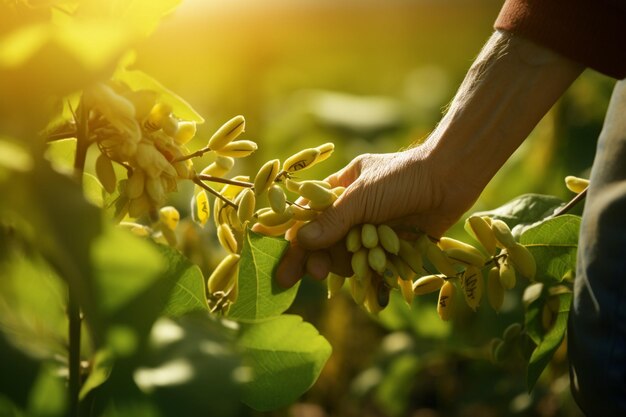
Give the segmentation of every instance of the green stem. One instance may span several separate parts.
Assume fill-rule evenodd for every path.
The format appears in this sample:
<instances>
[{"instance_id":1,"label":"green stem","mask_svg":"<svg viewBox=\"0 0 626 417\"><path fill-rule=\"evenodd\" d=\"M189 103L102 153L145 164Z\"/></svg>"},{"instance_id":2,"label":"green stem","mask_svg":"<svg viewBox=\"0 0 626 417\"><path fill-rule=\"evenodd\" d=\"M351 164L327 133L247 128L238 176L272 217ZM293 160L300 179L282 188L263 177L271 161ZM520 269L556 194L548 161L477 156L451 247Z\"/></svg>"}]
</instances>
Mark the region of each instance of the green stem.
<instances>
[{"instance_id":1,"label":"green stem","mask_svg":"<svg viewBox=\"0 0 626 417\"><path fill-rule=\"evenodd\" d=\"M192 179L194 183L215 196L220 199L226 204L236 209L238 209L238 205L234 203L216 191L212 188L203 183L201 179L197 176Z\"/></svg>"},{"instance_id":2,"label":"green stem","mask_svg":"<svg viewBox=\"0 0 626 417\"><path fill-rule=\"evenodd\" d=\"M587 192L588 188L586 188L581 192L579 193L571 200L564 206L555 212L551 217L556 217L567 213L568 212L575 206L580 202L585 199Z\"/></svg>"},{"instance_id":3,"label":"green stem","mask_svg":"<svg viewBox=\"0 0 626 417\"><path fill-rule=\"evenodd\" d=\"M242 181L212 176L213 175L200 174L196 177L204 181L214 182L232 185L239 186L247 188L250 188L254 186L254 184L250 182Z\"/></svg>"}]
</instances>

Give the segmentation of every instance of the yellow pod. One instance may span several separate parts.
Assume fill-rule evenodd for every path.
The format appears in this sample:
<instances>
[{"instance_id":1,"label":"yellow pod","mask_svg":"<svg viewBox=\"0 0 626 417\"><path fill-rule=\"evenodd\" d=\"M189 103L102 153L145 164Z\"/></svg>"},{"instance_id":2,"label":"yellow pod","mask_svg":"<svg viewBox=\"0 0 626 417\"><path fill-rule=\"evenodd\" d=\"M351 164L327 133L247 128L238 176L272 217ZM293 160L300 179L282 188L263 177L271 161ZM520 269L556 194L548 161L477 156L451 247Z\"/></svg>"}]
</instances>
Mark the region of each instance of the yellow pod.
<instances>
[{"instance_id":1,"label":"yellow pod","mask_svg":"<svg viewBox=\"0 0 626 417\"><path fill-rule=\"evenodd\" d=\"M192 199L191 206L192 219L201 225L204 226L210 217L210 206L207 194L204 190L201 190L197 193L196 193Z\"/></svg>"},{"instance_id":2,"label":"yellow pod","mask_svg":"<svg viewBox=\"0 0 626 417\"><path fill-rule=\"evenodd\" d=\"M168 104L164 103L156 103L152 108L143 123L144 127L149 131L155 131L161 129L164 120L170 115L172 111L172 107Z\"/></svg>"},{"instance_id":3,"label":"yellow pod","mask_svg":"<svg viewBox=\"0 0 626 417\"><path fill-rule=\"evenodd\" d=\"M364 247L370 249L376 247L379 243L379 239L376 227L371 224L363 224L361 228L361 242Z\"/></svg>"},{"instance_id":4,"label":"yellow pod","mask_svg":"<svg viewBox=\"0 0 626 417\"><path fill-rule=\"evenodd\" d=\"M218 150L216 151L219 155L232 157L235 158L241 158L246 157L256 151L258 147L256 143L252 141L248 140L238 140L227 144Z\"/></svg>"},{"instance_id":5,"label":"yellow pod","mask_svg":"<svg viewBox=\"0 0 626 417\"><path fill-rule=\"evenodd\" d=\"M428 240L427 245L426 257L439 272L449 277L456 276L457 272L452 265L451 261L447 256L437 245L433 243Z\"/></svg>"},{"instance_id":6,"label":"yellow pod","mask_svg":"<svg viewBox=\"0 0 626 417\"><path fill-rule=\"evenodd\" d=\"M366 294L369 288L369 285L362 281L354 278L349 279L350 287L350 292L354 301L358 305L362 305L365 300Z\"/></svg>"},{"instance_id":7,"label":"yellow pod","mask_svg":"<svg viewBox=\"0 0 626 417\"><path fill-rule=\"evenodd\" d=\"M580 178L575 176L566 176L565 181L566 187L571 191L575 193L580 193L586 189L589 185L589 179Z\"/></svg>"},{"instance_id":8,"label":"yellow pod","mask_svg":"<svg viewBox=\"0 0 626 417\"><path fill-rule=\"evenodd\" d=\"M454 284L450 281L446 281L441 288L439 294L437 309L438 315L442 320L447 321L451 319L453 314L454 309L455 295L455 289Z\"/></svg>"},{"instance_id":9,"label":"yellow pod","mask_svg":"<svg viewBox=\"0 0 626 417\"><path fill-rule=\"evenodd\" d=\"M345 238L346 246L347 250L353 253L357 251L361 248L361 230L360 226L353 226L349 231Z\"/></svg>"},{"instance_id":10,"label":"yellow pod","mask_svg":"<svg viewBox=\"0 0 626 417\"><path fill-rule=\"evenodd\" d=\"M295 193L299 193L299 191L301 184L300 182L290 179L291 178L286 178L284 182L285 186L286 187L288 191Z\"/></svg>"},{"instance_id":11,"label":"yellow pod","mask_svg":"<svg viewBox=\"0 0 626 417\"><path fill-rule=\"evenodd\" d=\"M525 246L520 244L515 244L507 249L508 255L509 253L508 259L515 267L517 271L521 273L521 275L531 280L535 279L536 271L536 262L533 256Z\"/></svg>"},{"instance_id":12,"label":"yellow pod","mask_svg":"<svg viewBox=\"0 0 626 417\"><path fill-rule=\"evenodd\" d=\"M464 242L452 238L446 237L442 237L438 242L438 246L443 250L454 249L459 249L472 255L477 258L485 260L484 255L477 249L473 246Z\"/></svg>"},{"instance_id":13,"label":"yellow pod","mask_svg":"<svg viewBox=\"0 0 626 417\"><path fill-rule=\"evenodd\" d=\"M409 242L403 239L400 239L400 247L398 255L416 274L421 274L423 271L423 259L421 253Z\"/></svg>"},{"instance_id":14,"label":"yellow pod","mask_svg":"<svg viewBox=\"0 0 626 417\"><path fill-rule=\"evenodd\" d=\"M507 290L514 288L516 281L516 277L515 268L509 263L508 257L503 259L500 263L499 274L500 282L503 288Z\"/></svg>"},{"instance_id":15,"label":"yellow pod","mask_svg":"<svg viewBox=\"0 0 626 417\"><path fill-rule=\"evenodd\" d=\"M268 200L271 208L274 212L279 213L284 213L286 206L286 197L284 192L282 188L276 184L272 184L268 191ZM295 212L294 217L295 219Z\"/></svg>"},{"instance_id":16,"label":"yellow pod","mask_svg":"<svg viewBox=\"0 0 626 417\"><path fill-rule=\"evenodd\" d=\"M220 167L222 168L228 172L229 171L233 168L234 164L235 163L234 158L226 156L221 155L217 155L217 156L214 162Z\"/></svg>"},{"instance_id":17,"label":"yellow pod","mask_svg":"<svg viewBox=\"0 0 626 417\"><path fill-rule=\"evenodd\" d=\"M337 197L329 189L322 186L314 182L310 181L306 181L300 184L299 191L300 195L310 201L310 203L320 203L320 204L329 202L329 200L331 204Z\"/></svg>"},{"instance_id":18,"label":"yellow pod","mask_svg":"<svg viewBox=\"0 0 626 417\"><path fill-rule=\"evenodd\" d=\"M228 224L220 224L217 229L217 234L218 240L221 246L226 250L231 253L238 253L238 245L237 240L231 228Z\"/></svg>"},{"instance_id":19,"label":"yellow pod","mask_svg":"<svg viewBox=\"0 0 626 417\"><path fill-rule=\"evenodd\" d=\"M338 186L331 189L332 193L335 194L336 197L339 197L345 192L346 188L347 187L339 186Z\"/></svg>"},{"instance_id":20,"label":"yellow pod","mask_svg":"<svg viewBox=\"0 0 626 417\"><path fill-rule=\"evenodd\" d=\"M320 150L315 148L310 148L302 150L291 156L284 161L282 170L286 172L294 172L303 170L312 166L315 162L317 158L320 154Z\"/></svg>"},{"instance_id":21,"label":"yellow pod","mask_svg":"<svg viewBox=\"0 0 626 417\"><path fill-rule=\"evenodd\" d=\"M419 278L412 284L412 288L415 295L424 295L439 290L443 285L446 281L444 276L440 274L431 274Z\"/></svg>"},{"instance_id":22,"label":"yellow pod","mask_svg":"<svg viewBox=\"0 0 626 417\"><path fill-rule=\"evenodd\" d=\"M384 281L387 286L391 288L398 288L398 282L399 274L395 266L390 259L387 259L383 273L381 274Z\"/></svg>"},{"instance_id":23,"label":"yellow pod","mask_svg":"<svg viewBox=\"0 0 626 417\"><path fill-rule=\"evenodd\" d=\"M271 210L262 212L258 215L258 222L266 226L276 226L285 223L293 218L293 213L291 207L287 207L282 213L277 213Z\"/></svg>"},{"instance_id":24,"label":"yellow pod","mask_svg":"<svg viewBox=\"0 0 626 417\"><path fill-rule=\"evenodd\" d=\"M172 206L164 206L159 211L159 219L162 225L163 225L170 230L175 230L178 224L180 219L180 215L177 209Z\"/></svg>"},{"instance_id":25,"label":"yellow pod","mask_svg":"<svg viewBox=\"0 0 626 417\"><path fill-rule=\"evenodd\" d=\"M293 219L300 221L309 221L314 219L318 216L318 212L312 209L304 207L300 207L296 205L291 205L291 209L293 213Z\"/></svg>"},{"instance_id":26,"label":"yellow pod","mask_svg":"<svg viewBox=\"0 0 626 417\"><path fill-rule=\"evenodd\" d=\"M468 266L464 272L463 279L463 290L465 299L468 306L475 311L479 305L483 295L484 289L484 284L482 274L479 268L472 266Z\"/></svg>"},{"instance_id":27,"label":"yellow pod","mask_svg":"<svg viewBox=\"0 0 626 417\"><path fill-rule=\"evenodd\" d=\"M195 135L197 130L195 122L191 121L180 121L178 124L178 129L173 137L176 142L181 145L184 145L190 141Z\"/></svg>"},{"instance_id":28,"label":"yellow pod","mask_svg":"<svg viewBox=\"0 0 626 417\"><path fill-rule=\"evenodd\" d=\"M206 166L200 173L200 175L204 175L221 178L222 177L228 173L229 169L227 169L221 166L216 162L212 162L212 163Z\"/></svg>"},{"instance_id":29,"label":"yellow pod","mask_svg":"<svg viewBox=\"0 0 626 417\"><path fill-rule=\"evenodd\" d=\"M229 254L218 264L208 279L208 288L210 295L220 291L226 293L230 290L235 283L237 278L238 266L240 256L236 254Z\"/></svg>"},{"instance_id":30,"label":"yellow pod","mask_svg":"<svg viewBox=\"0 0 626 417\"><path fill-rule=\"evenodd\" d=\"M344 284L346 278L332 272L328 274L326 279L327 281L328 299L330 299L339 293Z\"/></svg>"},{"instance_id":31,"label":"yellow pod","mask_svg":"<svg viewBox=\"0 0 626 417\"><path fill-rule=\"evenodd\" d=\"M108 193L112 193L116 190L117 180L116 175L113 166L112 162L107 155L101 153L96 160L95 167L97 176L104 188Z\"/></svg>"},{"instance_id":32,"label":"yellow pod","mask_svg":"<svg viewBox=\"0 0 626 417\"><path fill-rule=\"evenodd\" d=\"M335 147L334 143L330 142L322 144L316 147L316 149L320 151L319 155L316 157L315 162L316 164L323 161L327 159L331 156L333 152Z\"/></svg>"},{"instance_id":33,"label":"yellow pod","mask_svg":"<svg viewBox=\"0 0 626 417\"><path fill-rule=\"evenodd\" d=\"M249 188L243 186L232 184L227 184L221 189L220 194L226 198L232 200L243 190ZM232 178L233 181L247 182L250 180L249 176L240 175Z\"/></svg>"},{"instance_id":34,"label":"yellow pod","mask_svg":"<svg viewBox=\"0 0 626 417\"><path fill-rule=\"evenodd\" d=\"M335 195L331 193L328 199L319 201L309 201L308 206L310 209L319 212L323 211L332 205L336 198L336 196Z\"/></svg>"},{"instance_id":35,"label":"yellow pod","mask_svg":"<svg viewBox=\"0 0 626 417\"><path fill-rule=\"evenodd\" d=\"M403 298L408 305L411 305L413 300L415 296L415 294L413 290L412 282L409 280L398 279L398 286L403 297Z\"/></svg>"},{"instance_id":36,"label":"yellow pod","mask_svg":"<svg viewBox=\"0 0 626 417\"><path fill-rule=\"evenodd\" d=\"M483 267L486 261L485 257L481 253L477 251L468 251L464 249L454 247L443 250L450 260L453 261L459 262L465 265L471 265L479 268Z\"/></svg>"},{"instance_id":37,"label":"yellow pod","mask_svg":"<svg viewBox=\"0 0 626 417\"><path fill-rule=\"evenodd\" d=\"M237 199L237 216L240 222L243 224L248 221L253 217L256 205L256 198L254 192L250 189L246 187L239 195Z\"/></svg>"},{"instance_id":38,"label":"yellow pod","mask_svg":"<svg viewBox=\"0 0 626 417\"><path fill-rule=\"evenodd\" d=\"M141 169L136 168L128 178L126 185L125 192L129 199L134 199L140 197L144 193L145 183L145 172Z\"/></svg>"},{"instance_id":39,"label":"yellow pod","mask_svg":"<svg viewBox=\"0 0 626 417\"><path fill-rule=\"evenodd\" d=\"M379 291L377 285L371 285L366 292L365 299L363 303L363 307L370 313L375 315L379 313L382 309L379 300Z\"/></svg>"},{"instance_id":40,"label":"yellow pod","mask_svg":"<svg viewBox=\"0 0 626 417\"><path fill-rule=\"evenodd\" d=\"M492 219L491 228L494 233L496 239L502 247L507 248L513 246L517 243L514 238L508 225L504 222L498 219Z\"/></svg>"},{"instance_id":41,"label":"yellow pod","mask_svg":"<svg viewBox=\"0 0 626 417\"><path fill-rule=\"evenodd\" d=\"M504 289L500 282L500 277L499 268L494 266L489 271L487 279L487 296L489 303L496 312L499 312L503 303L504 297Z\"/></svg>"},{"instance_id":42,"label":"yellow pod","mask_svg":"<svg viewBox=\"0 0 626 417\"><path fill-rule=\"evenodd\" d=\"M259 223L255 223L253 230L264 235L269 236L275 237L284 235L287 231L297 224L297 221L294 219L292 219L280 225L272 226L265 226Z\"/></svg>"},{"instance_id":43,"label":"yellow pod","mask_svg":"<svg viewBox=\"0 0 626 417\"><path fill-rule=\"evenodd\" d=\"M240 115L234 117L221 126L212 136L208 142L208 146L211 150L216 151L220 150L237 138L245 129L245 118Z\"/></svg>"},{"instance_id":44,"label":"yellow pod","mask_svg":"<svg viewBox=\"0 0 626 417\"><path fill-rule=\"evenodd\" d=\"M386 251L395 255L399 253L400 248L400 244L399 237L393 229L387 225L382 224L377 227L377 232L380 244Z\"/></svg>"},{"instance_id":45,"label":"yellow pod","mask_svg":"<svg viewBox=\"0 0 626 417\"><path fill-rule=\"evenodd\" d=\"M390 255L388 257L394 265L398 273L399 277L403 280L408 281L412 281L416 274L404 260L398 256Z\"/></svg>"},{"instance_id":46,"label":"yellow pod","mask_svg":"<svg viewBox=\"0 0 626 417\"><path fill-rule=\"evenodd\" d=\"M493 231L490 225L483 217L477 216L470 216L467 220L468 225L474 236L479 242L490 256L494 255L496 251L497 245L496 239Z\"/></svg>"},{"instance_id":47,"label":"yellow pod","mask_svg":"<svg viewBox=\"0 0 626 417\"><path fill-rule=\"evenodd\" d=\"M381 246L377 246L368 250L368 263L371 268L375 271L381 274L385 271L385 268L387 261L386 255L384 251Z\"/></svg>"},{"instance_id":48,"label":"yellow pod","mask_svg":"<svg viewBox=\"0 0 626 417\"><path fill-rule=\"evenodd\" d=\"M254 191L257 196L262 194L268 190L273 184L275 179L279 172L280 166L280 161L277 159L272 159L274 160L267 161L259 170L254 180Z\"/></svg>"},{"instance_id":49,"label":"yellow pod","mask_svg":"<svg viewBox=\"0 0 626 417\"><path fill-rule=\"evenodd\" d=\"M371 275L371 270L369 266L368 259L368 252L369 252L366 248L362 248L353 254L351 258L351 263L352 269L358 279L365 279Z\"/></svg>"}]
</instances>

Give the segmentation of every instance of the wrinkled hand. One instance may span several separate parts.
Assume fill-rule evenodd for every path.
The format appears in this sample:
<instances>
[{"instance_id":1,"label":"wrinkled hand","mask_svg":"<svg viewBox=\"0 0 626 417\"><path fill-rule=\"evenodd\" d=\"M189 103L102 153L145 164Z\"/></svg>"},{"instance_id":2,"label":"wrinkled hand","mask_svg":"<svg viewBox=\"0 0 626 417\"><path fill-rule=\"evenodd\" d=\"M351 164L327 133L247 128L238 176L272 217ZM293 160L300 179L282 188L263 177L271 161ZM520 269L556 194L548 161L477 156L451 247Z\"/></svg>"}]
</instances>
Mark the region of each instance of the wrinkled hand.
<instances>
[{"instance_id":1,"label":"wrinkled hand","mask_svg":"<svg viewBox=\"0 0 626 417\"><path fill-rule=\"evenodd\" d=\"M401 232L424 232L434 237L439 237L467 211L482 191L465 185L461 182L448 179L446 173L454 171L436 166L429 159L427 149L420 147L400 152L387 154L365 154L356 158L344 168L326 179L333 187L340 186L348 187L340 198L313 221L301 228L278 266L276 279L282 287L291 287L306 273L316 279L324 279L330 271L345 276L351 276L350 254L345 248L343 238L352 226L363 223L388 224Z\"/></svg>"}]
</instances>

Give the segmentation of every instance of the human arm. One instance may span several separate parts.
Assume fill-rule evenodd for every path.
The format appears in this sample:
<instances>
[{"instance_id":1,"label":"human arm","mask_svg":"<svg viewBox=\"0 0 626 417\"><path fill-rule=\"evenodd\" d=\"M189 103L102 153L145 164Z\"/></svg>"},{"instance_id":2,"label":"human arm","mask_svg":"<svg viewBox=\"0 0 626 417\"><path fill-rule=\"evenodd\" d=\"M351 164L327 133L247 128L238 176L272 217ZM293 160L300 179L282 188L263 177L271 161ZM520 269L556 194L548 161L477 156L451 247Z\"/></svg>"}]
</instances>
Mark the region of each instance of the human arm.
<instances>
[{"instance_id":1,"label":"human arm","mask_svg":"<svg viewBox=\"0 0 626 417\"><path fill-rule=\"evenodd\" d=\"M418 230L438 238L469 209L492 177L560 96L582 71L583 66L523 38L502 32L495 32L476 59L441 122L424 143L397 153L361 155L342 170L328 178L333 186L347 186L345 193L315 220L301 229L283 258L277 272L277 281L283 286L290 287L306 272L318 279L324 278L329 271L345 273L348 268L348 258L340 250L341 240L353 225L364 223L388 223L402 230Z\"/></svg>"}]
</instances>

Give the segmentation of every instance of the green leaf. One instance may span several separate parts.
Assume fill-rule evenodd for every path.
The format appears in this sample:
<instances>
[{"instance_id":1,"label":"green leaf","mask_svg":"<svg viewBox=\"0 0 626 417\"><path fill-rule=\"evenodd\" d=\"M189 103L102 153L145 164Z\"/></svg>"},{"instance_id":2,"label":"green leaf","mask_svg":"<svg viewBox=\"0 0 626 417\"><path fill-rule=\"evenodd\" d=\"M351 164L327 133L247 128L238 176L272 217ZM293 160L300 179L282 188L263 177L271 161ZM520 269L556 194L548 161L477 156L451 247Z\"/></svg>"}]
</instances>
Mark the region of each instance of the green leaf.
<instances>
[{"instance_id":1,"label":"green leaf","mask_svg":"<svg viewBox=\"0 0 626 417\"><path fill-rule=\"evenodd\" d=\"M99 304L103 313L109 315L134 298L148 287L154 284L157 279L167 270L167 264L157 249L149 242L137 237L126 231L110 227L94 243L92 251L93 262L99 298Z\"/></svg>"},{"instance_id":2,"label":"green leaf","mask_svg":"<svg viewBox=\"0 0 626 417\"><path fill-rule=\"evenodd\" d=\"M271 410L290 404L313 385L331 353L331 345L317 331L311 324L303 322L301 316L283 315L260 322L243 325L237 344L243 351L244 361L252 370L252 380L244 385L243 401L251 407L261 411Z\"/></svg>"},{"instance_id":3,"label":"green leaf","mask_svg":"<svg viewBox=\"0 0 626 417\"><path fill-rule=\"evenodd\" d=\"M171 317L178 317L196 311L208 311L209 309L206 298L205 285L205 280L199 267L191 262L179 253L169 247L161 245L159 250L170 266L170 270L176 272L168 274L169 279L174 280L174 286L163 312L164 315Z\"/></svg>"},{"instance_id":4,"label":"green leaf","mask_svg":"<svg viewBox=\"0 0 626 417\"><path fill-rule=\"evenodd\" d=\"M172 106L174 114L181 119L203 123L204 120L200 114L193 109L191 105L182 98L164 86L159 82L145 73L139 70L127 70L123 69L116 73L115 78L124 83L133 91L146 90L155 91L161 95L160 100Z\"/></svg>"},{"instance_id":5,"label":"green leaf","mask_svg":"<svg viewBox=\"0 0 626 417\"><path fill-rule=\"evenodd\" d=\"M537 264L537 281L548 282L561 282L565 275L576 269L576 256L580 223L580 217L573 215L564 215L545 220L527 229L520 237L519 242L527 247L533 255Z\"/></svg>"},{"instance_id":6,"label":"green leaf","mask_svg":"<svg viewBox=\"0 0 626 417\"><path fill-rule=\"evenodd\" d=\"M230 308L228 316L235 319L245 319L250 320L261 319L280 315L289 308L295 298L299 284L289 289L280 288L274 278L274 272L289 242L283 239L267 237L254 232L248 231L245 236L239 265L238 288L238 299Z\"/></svg>"},{"instance_id":7,"label":"green leaf","mask_svg":"<svg viewBox=\"0 0 626 417\"><path fill-rule=\"evenodd\" d=\"M109 351L105 350L100 350L94 355L93 362L89 375L81 388L79 397L82 401L86 397L89 392L106 382L111 372L113 364L113 357Z\"/></svg>"},{"instance_id":8,"label":"green leaf","mask_svg":"<svg viewBox=\"0 0 626 417\"><path fill-rule=\"evenodd\" d=\"M83 190L86 200L95 205L99 207L103 207L104 203L104 189L102 185L98 179L94 176L85 172L83 175Z\"/></svg>"},{"instance_id":9,"label":"green leaf","mask_svg":"<svg viewBox=\"0 0 626 417\"><path fill-rule=\"evenodd\" d=\"M512 229L517 225L526 225L534 223L552 214L556 209L564 204L564 201L556 197L548 195L534 194L531 193L522 195L495 209L491 210L474 213L476 215L483 216L487 216L504 221Z\"/></svg>"},{"instance_id":10,"label":"green leaf","mask_svg":"<svg viewBox=\"0 0 626 417\"><path fill-rule=\"evenodd\" d=\"M568 317L572 299L572 293L564 293L558 295L559 301L559 308L554 325L544 336L533 352L528 365L527 376L527 387L529 392L532 390L538 379L541 374L562 342L567 328Z\"/></svg>"}]
</instances>

